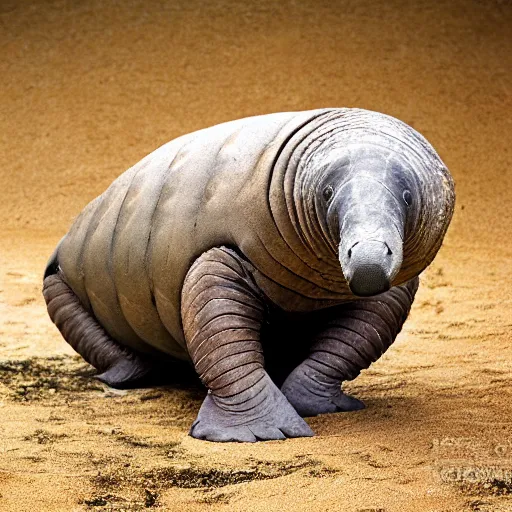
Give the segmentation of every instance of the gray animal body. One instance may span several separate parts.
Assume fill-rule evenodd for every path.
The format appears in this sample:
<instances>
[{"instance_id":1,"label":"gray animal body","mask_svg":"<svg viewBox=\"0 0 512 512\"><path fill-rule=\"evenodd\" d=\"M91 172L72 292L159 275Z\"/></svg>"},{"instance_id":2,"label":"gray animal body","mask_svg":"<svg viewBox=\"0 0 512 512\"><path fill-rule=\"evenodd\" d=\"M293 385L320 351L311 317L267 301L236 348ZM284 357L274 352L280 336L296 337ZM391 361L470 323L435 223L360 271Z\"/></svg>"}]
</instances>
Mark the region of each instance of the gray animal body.
<instances>
[{"instance_id":1,"label":"gray animal body","mask_svg":"<svg viewBox=\"0 0 512 512\"><path fill-rule=\"evenodd\" d=\"M44 293L51 318L74 349L101 372L99 378L113 386L136 385L150 374L159 355L191 361L209 392L190 433L195 437L217 441L249 441L313 435L301 416L361 408L363 403L342 393L341 382L352 378L378 358L394 340L408 314L418 285L417 276L431 263L441 244L453 212L454 192L450 174L430 144L409 126L386 115L358 109L325 109L303 112L274 114L238 120L189 134L164 145L120 176L107 190L84 209L52 255L45 274ZM283 340L290 335L285 322L305 322L307 352L301 362L285 376L280 390L264 369L262 330L274 313L282 312L279 335Z\"/></svg>"}]
</instances>

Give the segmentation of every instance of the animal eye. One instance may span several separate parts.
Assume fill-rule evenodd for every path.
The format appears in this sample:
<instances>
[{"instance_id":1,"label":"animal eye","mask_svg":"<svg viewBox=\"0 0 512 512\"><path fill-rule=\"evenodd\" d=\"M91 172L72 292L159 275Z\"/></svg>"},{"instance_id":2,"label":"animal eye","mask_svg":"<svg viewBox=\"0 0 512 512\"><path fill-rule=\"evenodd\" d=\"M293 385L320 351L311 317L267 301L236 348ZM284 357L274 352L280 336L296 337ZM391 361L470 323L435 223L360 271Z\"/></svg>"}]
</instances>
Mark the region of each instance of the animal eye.
<instances>
[{"instance_id":1,"label":"animal eye","mask_svg":"<svg viewBox=\"0 0 512 512\"><path fill-rule=\"evenodd\" d=\"M323 191L323 196L324 200L329 201L332 197L334 193L334 190L332 186L330 185L329 185L325 187Z\"/></svg>"},{"instance_id":2,"label":"animal eye","mask_svg":"<svg viewBox=\"0 0 512 512\"><path fill-rule=\"evenodd\" d=\"M410 191L409 190L405 190L403 193L403 199L405 203L409 206L412 204L412 195Z\"/></svg>"}]
</instances>

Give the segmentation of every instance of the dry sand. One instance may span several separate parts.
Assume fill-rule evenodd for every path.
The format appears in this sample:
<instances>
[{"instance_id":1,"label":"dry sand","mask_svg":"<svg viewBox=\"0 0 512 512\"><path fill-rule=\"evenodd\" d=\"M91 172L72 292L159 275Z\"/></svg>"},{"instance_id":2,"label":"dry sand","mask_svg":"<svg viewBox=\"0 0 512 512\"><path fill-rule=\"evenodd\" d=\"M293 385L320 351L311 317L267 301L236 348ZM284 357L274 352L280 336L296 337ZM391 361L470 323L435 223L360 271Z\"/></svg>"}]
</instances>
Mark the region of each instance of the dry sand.
<instances>
[{"instance_id":1,"label":"dry sand","mask_svg":"<svg viewBox=\"0 0 512 512\"><path fill-rule=\"evenodd\" d=\"M141 510L198 511L512 511L512 313L511 171L512 97L512 4L509 0L375 1L370 0L253 2L49 0L0 0L0 511ZM120 173L161 144L178 135L222 121L260 113L315 108L325 106L357 106L389 113L415 126L434 144L456 178L458 198L455 217L438 258L425 274L411 316L397 342L382 359L346 388L369 405L358 413L328 415L308 420L317 435L313 438L243 445L203 443L186 436L205 392L189 383L181 387L115 392L94 382L91 369L75 356L48 319L41 293L41 276L47 258L78 212Z\"/></svg>"}]
</instances>

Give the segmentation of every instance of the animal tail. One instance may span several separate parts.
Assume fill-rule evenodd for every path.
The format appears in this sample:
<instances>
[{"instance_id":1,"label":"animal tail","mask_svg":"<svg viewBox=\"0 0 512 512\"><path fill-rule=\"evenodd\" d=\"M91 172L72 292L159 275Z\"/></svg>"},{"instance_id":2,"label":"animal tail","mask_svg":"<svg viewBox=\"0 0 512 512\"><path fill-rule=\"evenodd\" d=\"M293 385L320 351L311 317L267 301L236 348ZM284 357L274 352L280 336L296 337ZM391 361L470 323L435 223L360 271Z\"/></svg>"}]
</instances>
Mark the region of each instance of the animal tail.
<instances>
[{"instance_id":1,"label":"animal tail","mask_svg":"<svg viewBox=\"0 0 512 512\"><path fill-rule=\"evenodd\" d=\"M58 256L58 252L59 248L65 237L65 235L59 242L50 257L46 266L44 274L43 280L52 275L56 274L59 270Z\"/></svg>"}]
</instances>

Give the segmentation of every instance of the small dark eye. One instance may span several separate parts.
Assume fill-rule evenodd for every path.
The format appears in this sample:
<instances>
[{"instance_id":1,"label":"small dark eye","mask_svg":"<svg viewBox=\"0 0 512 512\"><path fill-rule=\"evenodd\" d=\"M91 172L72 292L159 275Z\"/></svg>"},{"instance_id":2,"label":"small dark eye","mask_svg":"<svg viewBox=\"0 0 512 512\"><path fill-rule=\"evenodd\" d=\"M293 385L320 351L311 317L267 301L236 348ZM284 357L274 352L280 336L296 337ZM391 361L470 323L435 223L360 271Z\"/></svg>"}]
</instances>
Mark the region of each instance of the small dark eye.
<instances>
[{"instance_id":1,"label":"small dark eye","mask_svg":"<svg viewBox=\"0 0 512 512\"><path fill-rule=\"evenodd\" d=\"M410 191L409 190L405 190L403 193L403 198L406 204L409 206L412 204L412 195Z\"/></svg>"},{"instance_id":2,"label":"small dark eye","mask_svg":"<svg viewBox=\"0 0 512 512\"><path fill-rule=\"evenodd\" d=\"M323 196L324 200L329 201L332 197L334 193L334 190L332 186L330 185L329 185L325 187L323 191Z\"/></svg>"}]
</instances>

